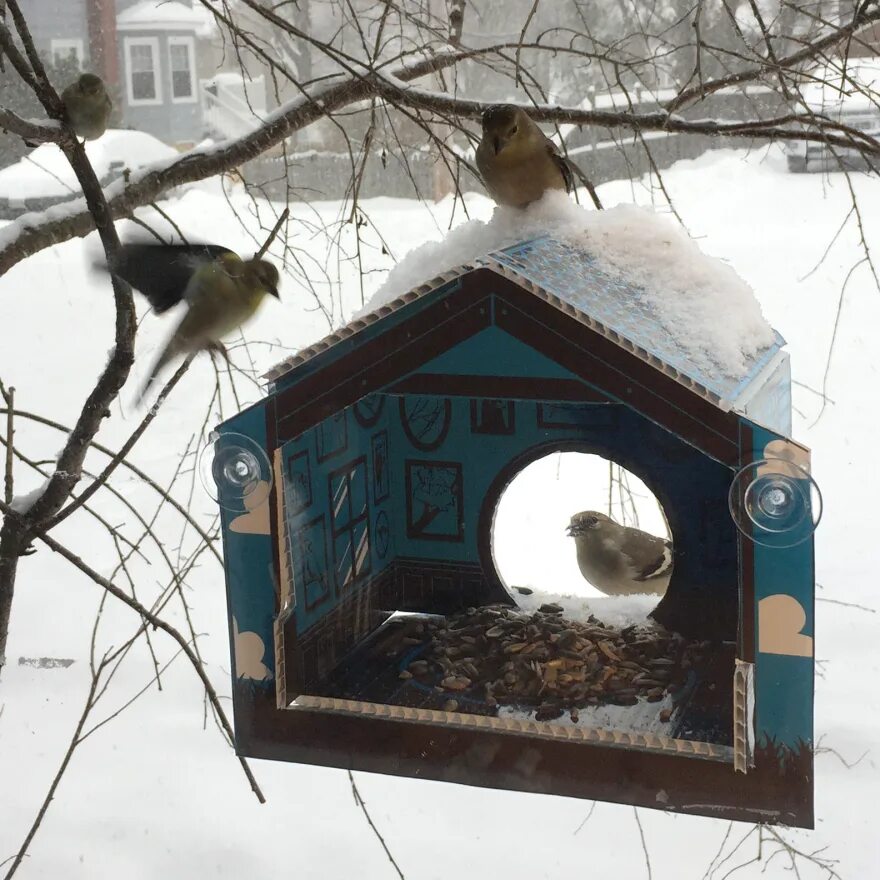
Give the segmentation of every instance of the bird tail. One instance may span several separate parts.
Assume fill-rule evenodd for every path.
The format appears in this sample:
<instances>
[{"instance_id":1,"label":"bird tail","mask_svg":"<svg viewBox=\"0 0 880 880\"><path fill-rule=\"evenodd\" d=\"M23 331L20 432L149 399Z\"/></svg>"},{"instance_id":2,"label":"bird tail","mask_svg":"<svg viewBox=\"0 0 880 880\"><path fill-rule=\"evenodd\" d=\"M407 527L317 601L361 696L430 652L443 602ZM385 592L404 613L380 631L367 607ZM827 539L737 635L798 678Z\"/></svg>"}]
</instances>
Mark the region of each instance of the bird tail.
<instances>
[{"instance_id":1,"label":"bird tail","mask_svg":"<svg viewBox=\"0 0 880 880\"><path fill-rule=\"evenodd\" d=\"M178 352L178 348L173 337L154 364L146 381L142 387L136 399L136 404L140 405L153 385L158 375L162 369Z\"/></svg>"}]
</instances>

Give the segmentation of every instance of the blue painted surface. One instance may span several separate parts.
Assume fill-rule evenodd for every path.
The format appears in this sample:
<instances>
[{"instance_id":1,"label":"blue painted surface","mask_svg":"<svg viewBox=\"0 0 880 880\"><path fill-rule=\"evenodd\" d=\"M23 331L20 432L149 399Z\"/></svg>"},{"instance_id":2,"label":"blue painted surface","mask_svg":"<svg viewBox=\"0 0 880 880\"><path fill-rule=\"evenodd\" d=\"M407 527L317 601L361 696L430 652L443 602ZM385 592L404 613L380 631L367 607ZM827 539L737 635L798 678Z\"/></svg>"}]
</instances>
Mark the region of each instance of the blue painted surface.
<instances>
[{"instance_id":1,"label":"blue painted surface","mask_svg":"<svg viewBox=\"0 0 880 880\"><path fill-rule=\"evenodd\" d=\"M811 745L813 737L814 660L812 656L791 656L761 651L760 601L768 597L782 595L791 597L799 603L805 617L805 624L801 627L795 618L790 636L800 634L815 638L814 601L815 579L813 541L811 537L794 547L773 548L755 544L754 557L756 655L756 732L758 741L771 740L796 748L800 741ZM781 439L779 435L753 424L753 455L755 459L763 459L768 442Z\"/></svg>"},{"instance_id":2,"label":"blue painted surface","mask_svg":"<svg viewBox=\"0 0 880 880\"><path fill-rule=\"evenodd\" d=\"M221 518L228 604L230 616L229 626L233 680L237 680L232 622L234 616L240 632L254 632L261 638L265 647L263 662L274 675L273 624L275 609L275 579L271 541L270 536L238 533L230 529L230 523L240 512L221 509ZM265 413L264 404L247 409L219 426L217 430L221 437L234 433L249 437L262 447L266 448Z\"/></svg>"},{"instance_id":3,"label":"blue painted surface","mask_svg":"<svg viewBox=\"0 0 880 880\"><path fill-rule=\"evenodd\" d=\"M382 572L394 560L394 499L399 493L387 443L389 410L385 396L369 395L369 401L380 401L381 410L375 423L364 426L357 420L354 407L349 407L282 446L282 465L285 477L286 507L293 567L297 632L305 632L361 585ZM384 440L386 466L380 464Z\"/></svg>"},{"instance_id":4,"label":"blue painted surface","mask_svg":"<svg viewBox=\"0 0 880 880\"><path fill-rule=\"evenodd\" d=\"M392 530L389 555L380 562L375 555L375 537L370 534L371 577L396 557L479 565L478 524L488 490L513 462L533 459L563 446L610 457L645 480L669 511L676 545L680 549L682 589L701 593L703 600L736 613L736 532L727 512L726 493L732 471L623 404L586 403L384 394L381 421L367 430L359 427L351 406L344 411L344 432L327 420L284 446L285 462L308 456L311 487L306 493L312 503L289 518L291 535L321 519L324 539L313 525L309 541L320 546L322 602L306 609L306 590L297 583L297 630L307 631L346 596L334 571L333 496L328 481L332 470L361 460L367 485L372 483L371 436L380 430L388 434L390 498L380 506L368 497L365 518L373 526L381 509ZM487 374L574 379L571 373L494 327L453 348L421 367L420 373L474 374L493 366ZM343 447L324 463L318 461L321 442L328 449ZM593 387L582 382L587 397ZM730 619L731 638L735 629L735 618ZM325 439L343 433L344 440Z\"/></svg>"},{"instance_id":5,"label":"blue painted surface","mask_svg":"<svg viewBox=\"0 0 880 880\"><path fill-rule=\"evenodd\" d=\"M425 364L417 373L444 373L452 375L468 375L576 379L575 375L554 361L494 326L490 327Z\"/></svg>"}]
</instances>

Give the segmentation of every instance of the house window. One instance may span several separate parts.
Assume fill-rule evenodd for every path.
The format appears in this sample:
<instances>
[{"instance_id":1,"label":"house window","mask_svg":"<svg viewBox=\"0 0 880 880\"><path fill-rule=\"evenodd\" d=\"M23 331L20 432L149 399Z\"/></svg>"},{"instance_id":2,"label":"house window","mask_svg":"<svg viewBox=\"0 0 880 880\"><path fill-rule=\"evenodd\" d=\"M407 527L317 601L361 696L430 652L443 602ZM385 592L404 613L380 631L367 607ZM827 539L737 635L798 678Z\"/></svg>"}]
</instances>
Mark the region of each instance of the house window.
<instances>
[{"instance_id":1,"label":"house window","mask_svg":"<svg viewBox=\"0 0 880 880\"><path fill-rule=\"evenodd\" d=\"M53 39L50 44L52 60L55 66L72 61L75 62L78 68L82 68L83 52L83 41L80 39Z\"/></svg>"},{"instance_id":2,"label":"house window","mask_svg":"<svg viewBox=\"0 0 880 880\"><path fill-rule=\"evenodd\" d=\"M194 40L190 37L172 37L168 39L169 47L169 66L171 74L171 94L173 102L196 102L194 60Z\"/></svg>"},{"instance_id":3,"label":"house window","mask_svg":"<svg viewBox=\"0 0 880 880\"><path fill-rule=\"evenodd\" d=\"M162 102L160 76L158 42L157 38L129 38L124 41L125 48L128 100L129 105L158 104Z\"/></svg>"}]
</instances>

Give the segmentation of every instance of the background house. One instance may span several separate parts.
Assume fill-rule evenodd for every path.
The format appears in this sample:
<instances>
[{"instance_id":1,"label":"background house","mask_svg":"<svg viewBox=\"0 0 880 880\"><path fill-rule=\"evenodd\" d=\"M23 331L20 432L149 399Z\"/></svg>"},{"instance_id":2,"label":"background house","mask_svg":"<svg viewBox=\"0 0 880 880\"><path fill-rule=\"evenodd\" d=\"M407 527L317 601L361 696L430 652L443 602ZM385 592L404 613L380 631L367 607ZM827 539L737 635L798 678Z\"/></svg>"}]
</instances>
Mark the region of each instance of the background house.
<instances>
[{"instance_id":1,"label":"background house","mask_svg":"<svg viewBox=\"0 0 880 880\"><path fill-rule=\"evenodd\" d=\"M101 76L108 85L116 108L115 126L142 130L169 144L185 148L208 136L225 137L242 132L242 112L236 101L247 110L241 76L227 73L218 85L204 82L215 77L223 61L218 32L210 13L200 5L187 0L69 0L63 4L47 4L38 0L21 0L39 53L46 59L58 86L66 85L77 70L89 70ZM247 97L255 108L264 106L261 78L258 85L249 84ZM206 122L203 97L207 95L211 108L217 103L233 105L234 111L208 113L213 122ZM204 91L204 85L211 85L213 93ZM39 109L33 108L30 115L36 115ZM233 58L227 64L238 66Z\"/></svg>"},{"instance_id":2,"label":"background house","mask_svg":"<svg viewBox=\"0 0 880 880\"><path fill-rule=\"evenodd\" d=\"M210 37L214 29L213 21L203 7L196 8L179 0L161 3L156 0L119 0L116 21L120 106L125 124L147 132L169 143L185 146L202 139L204 130L198 71L204 41Z\"/></svg>"}]
</instances>

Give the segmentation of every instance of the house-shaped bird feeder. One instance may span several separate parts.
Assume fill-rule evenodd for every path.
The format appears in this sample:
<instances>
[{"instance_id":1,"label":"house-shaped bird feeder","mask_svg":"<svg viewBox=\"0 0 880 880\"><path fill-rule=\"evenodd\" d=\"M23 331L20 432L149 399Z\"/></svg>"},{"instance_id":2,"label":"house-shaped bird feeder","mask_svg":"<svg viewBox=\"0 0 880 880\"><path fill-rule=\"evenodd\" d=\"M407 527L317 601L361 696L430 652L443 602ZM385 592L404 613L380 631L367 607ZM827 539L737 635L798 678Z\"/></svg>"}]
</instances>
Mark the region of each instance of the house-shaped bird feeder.
<instances>
[{"instance_id":1,"label":"house-shaped bird feeder","mask_svg":"<svg viewBox=\"0 0 880 880\"><path fill-rule=\"evenodd\" d=\"M244 755L476 785L612 801L710 816L812 827L813 540L818 507L807 450L790 439L790 366L780 336L751 356L736 379L698 367L639 292L572 244L543 236L491 254L412 290L281 363L269 375L268 397L219 426L205 460L221 505L233 664L236 747ZM597 453L640 477L662 504L674 546L673 576L648 625L615 628L596 618L572 621L557 604L525 613L497 571L490 536L500 495L520 469L559 449ZM596 721L607 706L614 707L614 721Z\"/></svg>"}]
</instances>

